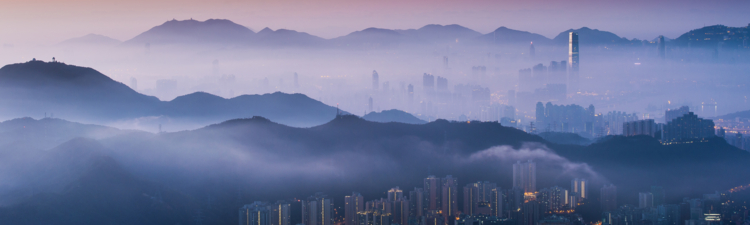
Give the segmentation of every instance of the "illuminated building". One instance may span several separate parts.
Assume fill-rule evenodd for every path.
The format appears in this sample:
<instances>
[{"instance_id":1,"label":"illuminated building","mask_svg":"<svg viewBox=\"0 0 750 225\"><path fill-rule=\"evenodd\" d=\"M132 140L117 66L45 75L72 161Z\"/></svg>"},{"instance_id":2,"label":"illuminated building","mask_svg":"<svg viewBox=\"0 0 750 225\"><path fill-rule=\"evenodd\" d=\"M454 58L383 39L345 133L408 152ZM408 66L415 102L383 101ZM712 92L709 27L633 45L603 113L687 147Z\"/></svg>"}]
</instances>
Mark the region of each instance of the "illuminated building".
<instances>
[{"instance_id":1,"label":"illuminated building","mask_svg":"<svg viewBox=\"0 0 750 225\"><path fill-rule=\"evenodd\" d=\"M446 222L451 223L458 211L457 206L457 194L458 190L457 189L458 183L457 178L452 177L451 175L447 175L446 177L441 179L442 187L442 193L441 206L442 204L441 210Z\"/></svg>"},{"instance_id":2,"label":"illuminated building","mask_svg":"<svg viewBox=\"0 0 750 225\"><path fill-rule=\"evenodd\" d=\"M667 143L672 142L676 142L694 139L702 139L711 137L715 135L714 124L712 120L704 119L698 117L690 111L689 113L677 118L673 119L664 126L663 134L663 138Z\"/></svg>"},{"instance_id":3,"label":"illuminated building","mask_svg":"<svg viewBox=\"0 0 750 225\"><path fill-rule=\"evenodd\" d=\"M521 189L525 192L536 192L536 164L530 160L526 162L522 163L519 161L513 165L513 187Z\"/></svg>"},{"instance_id":4,"label":"illuminated building","mask_svg":"<svg viewBox=\"0 0 750 225\"><path fill-rule=\"evenodd\" d=\"M588 189L587 184L588 186L588 181L585 179L580 178L576 178L571 181L571 194L581 199L586 199L588 196Z\"/></svg>"},{"instance_id":5,"label":"illuminated building","mask_svg":"<svg viewBox=\"0 0 750 225\"><path fill-rule=\"evenodd\" d=\"M463 207L463 213L467 215L475 215L476 207L477 209L479 199L478 198L479 193L478 195L479 190L478 185L477 183L470 183L463 187L463 198L464 202Z\"/></svg>"},{"instance_id":6,"label":"illuminated building","mask_svg":"<svg viewBox=\"0 0 750 225\"><path fill-rule=\"evenodd\" d=\"M388 200L390 201L394 201L398 200L403 199L403 192L398 186L394 188L391 188L388 192Z\"/></svg>"},{"instance_id":7,"label":"illuminated building","mask_svg":"<svg viewBox=\"0 0 750 225\"><path fill-rule=\"evenodd\" d=\"M426 199L426 210L440 210L442 206L441 202L442 192L442 184L440 178L435 178L437 177L431 175L424 179L424 184L423 188L424 192L424 196Z\"/></svg>"},{"instance_id":8,"label":"illuminated building","mask_svg":"<svg viewBox=\"0 0 750 225\"><path fill-rule=\"evenodd\" d=\"M302 220L304 225L332 225L333 221L333 200L322 193L317 193L314 195L309 197L304 201L302 203Z\"/></svg>"},{"instance_id":9,"label":"illuminated building","mask_svg":"<svg viewBox=\"0 0 750 225\"><path fill-rule=\"evenodd\" d=\"M492 213L491 216L494 216L498 218L502 218L504 214L503 211L504 200L503 198L504 194L503 190L499 187L495 187L495 188L490 191L492 191L491 200Z\"/></svg>"},{"instance_id":10,"label":"illuminated building","mask_svg":"<svg viewBox=\"0 0 750 225\"><path fill-rule=\"evenodd\" d=\"M568 82L569 82L568 87L575 93L579 88L579 49L578 34L574 32L569 32L569 56L568 61L570 69L569 73Z\"/></svg>"},{"instance_id":11,"label":"illuminated building","mask_svg":"<svg viewBox=\"0 0 750 225\"><path fill-rule=\"evenodd\" d=\"M554 187L543 189L540 193L543 197L539 200L547 205L545 210L554 212L559 211L563 211L566 207L568 203L569 199L569 192L568 190L558 186L554 186Z\"/></svg>"},{"instance_id":12,"label":"illuminated building","mask_svg":"<svg viewBox=\"0 0 750 225\"><path fill-rule=\"evenodd\" d=\"M613 211L617 209L617 187L611 184L609 185L604 185L600 190L600 195L601 207L603 212Z\"/></svg>"},{"instance_id":13,"label":"illuminated building","mask_svg":"<svg viewBox=\"0 0 750 225\"><path fill-rule=\"evenodd\" d=\"M416 188L415 186L414 190L409 192L410 210L410 216L413 217L420 217L424 216L424 212L428 209L425 208L427 204L425 204L425 197L424 192L422 188Z\"/></svg>"},{"instance_id":14,"label":"illuminated building","mask_svg":"<svg viewBox=\"0 0 750 225\"><path fill-rule=\"evenodd\" d=\"M360 193L354 192L349 196L345 196L345 225L359 225L358 217L358 213L365 211L365 205L363 196Z\"/></svg>"},{"instance_id":15,"label":"illuminated building","mask_svg":"<svg viewBox=\"0 0 750 225\"><path fill-rule=\"evenodd\" d=\"M291 205L285 201L277 201L277 202L269 206L270 220L270 225L291 225Z\"/></svg>"},{"instance_id":16,"label":"illuminated building","mask_svg":"<svg viewBox=\"0 0 750 225\"><path fill-rule=\"evenodd\" d=\"M671 109L667 109L669 110L665 111L665 123L671 122L673 120L684 115L689 113L689 107L687 106L683 106L679 108L673 110Z\"/></svg>"},{"instance_id":17,"label":"illuminated building","mask_svg":"<svg viewBox=\"0 0 750 225\"><path fill-rule=\"evenodd\" d=\"M627 136L646 135L654 137L656 132L656 125L653 119L647 119L645 120L641 120L626 122L623 125L623 135Z\"/></svg>"},{"instance_id":18,"label":"illuminated building","mask_svg":"<svg viewBox=\"0 0 750 225\"><path fill-rule=\"evenodd\" d=\"M271 224L269 212L268 205L259 201L253 202L255 203L244 205L239 211L239 225L269 225Z\"/></svg>"}]
</instances>

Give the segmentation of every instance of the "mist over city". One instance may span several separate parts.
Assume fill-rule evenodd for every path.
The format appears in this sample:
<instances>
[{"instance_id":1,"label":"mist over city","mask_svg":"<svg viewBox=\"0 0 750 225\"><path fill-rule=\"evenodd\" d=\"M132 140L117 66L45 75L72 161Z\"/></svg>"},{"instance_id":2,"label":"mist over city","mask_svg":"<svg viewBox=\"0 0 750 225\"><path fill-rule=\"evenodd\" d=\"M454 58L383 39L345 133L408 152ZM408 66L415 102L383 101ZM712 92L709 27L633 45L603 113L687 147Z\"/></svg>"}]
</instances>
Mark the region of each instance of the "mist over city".
<instances>
[{"instance_id":1,"label":"mist over city","mask_svg":"<svg viewBox=\"0 0 750 225\"><path fill-rule=\"evenodd\" d=\"M507 1L392 1L370 2L327 0L314 2L280 1L32 1L9 0L0 12L0 224L142 224L341 225L750 225L750 16L747 1Z\"/></svg>"}]
</instances>

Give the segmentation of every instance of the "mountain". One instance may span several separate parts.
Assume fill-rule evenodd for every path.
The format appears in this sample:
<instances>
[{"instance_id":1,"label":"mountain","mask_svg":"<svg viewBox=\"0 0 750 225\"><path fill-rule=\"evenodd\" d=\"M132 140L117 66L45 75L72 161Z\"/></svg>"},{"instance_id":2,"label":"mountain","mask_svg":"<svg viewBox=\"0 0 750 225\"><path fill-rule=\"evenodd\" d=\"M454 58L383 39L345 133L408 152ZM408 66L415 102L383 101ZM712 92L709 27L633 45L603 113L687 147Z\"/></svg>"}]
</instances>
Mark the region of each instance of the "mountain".
<instances>
[{"instance_id":1,"label":"mountain","mask_svg":"<svg viewBox=\"0 0 750 225\"><path fill-rule=\"evenodd\" d=\"M412 37L431 44L454 43L461 41L473 39L482 35L481 33L465 27L456 24L446 25L430 24L418 29L396 30L395 31L404 35Z\"/></svg>"},{"instance_id":2,"label":"mountain","mask_svg":"<svg viewBox=\"0 0 750 225\"><path fill-rule=\"evenodd\" d=\"M182 21L174 20L168 21L158 26L152 28L123 43L125 45L138 46L142 46L146 44L155 45L228 45L232 46L243 45L247 45L255 34L252 30L229 20L219 19L211 19L204 21L198 21L191 19Z\"/></svg>"},{"instance_id":3,"label":"mountain","mask_svg":"<svg viewBox=\"0 0 750 225\"><path fill-rule=\"evenodd\" d=\"M124 130L103 126L78 123L54 118L45 118L37 120L26 117L5 121L0 124L0 147L18 147L22 146L25 148L44 150L52 148L72 139L80 137L94 139L102 139L132 133L140 133L142 131Z\"/></svg>"},{"instance_id":4,"label":"mountain","mask_svg":"<svg viewBox=\"0 0 750 225\"><path fill-rule=\"evenodd\" d=\"M481 40L480 41L498 44L504 45L507 44L528 44L532 43L541 44L550 44L550 39L538 34L522 31L510 29L506 27L500 27L493 32L483 35L477 39Z\"/></svg>"},{"instance_id":5,"label":"mountain","mask_svg":"<svg viewBox=\"0 0 750 225\"><path fill-rule=\"evenodd\" d=\"M279 29L275 31L267 27L257 33L253 40L253 45L260 46L264 46L271 47L269 46L286 47L318 47L323 45L326 43L326 39L311 35L307 33L284 29Z\"/></svg>"},{"instance_id":6,"label":"mountain","mask_svg":"<svg viewBox=\"0 0 750 225\"><path fill-rule=\"evenodd\" d=\"M684 47L699 47L714 48L718 47L720 42L723 48L743 48L748 45L744 42L749 37L748 33L750 30L750 25L745 27L730 27L722 25L713 25L689 31L673 40L671 44Z\"/></svg>"},{"instance_id":7,"label":"mountain","mask_svg":"<svg viewBox=\"0 0 750 225\"><path fill-rule=\"evenodd\" d=\"M733 120L737 118L750 119L750 110L744 110L746 111L741 111L724 115L722 116L717 117L717 118L727 120Z\"/></svg>"},{"instance_id":8,"label":"mountain","mask_svg":"<svg viewBox=\"0 0 750 225\"><path fill-rule=\"evenodd\" d=\"M331 39L330 40L335 46L342 47L367 48L372 48L383 47L387 48L396 47L403 44L414 41L415 40L394 30L377 28L368 28L361 31L356 31L344 36Z\"/></svg>"},{"instance_id":9,"label":"mountain","mask_svg":"<svg viewBox=\"0 0 750 225\"><path fill-rule=\"evenodd\" d=\"M635 43L625 38L622 38L613 33L605 31L601 31L597 29L591 29L587 27L583 27L579 29L570 29L560 33L556 37L552 39L552 42L557 45L567 45L569 42L569 32L576 32L579 36L579 44L582 46L590 45L588 46L601 45L629 45ZM641 44L638 41L637 44Z\"/></svg>"},{"instance_id":10,"label":"mountain","mask_svg":"<svg viewBox=\"0 0 750 225\"><path fill-rule=\"evenodd\" d=\"M102 123L135 119L144 117L163 116L201 124L208 124L236 118L245 118L255 116L264 116L283 123L295 126L312 126L322 124L329 121L335 117L336 109L301 94L290 94L278 93L259 95L244 95L228 99L201 92L178 97L166 103L154 97L141 94L93 69L69 65L57 62L30 61L26 63L7 65L0 69L0 115L7 117L25 117L31 115L41 115L47 112L54 113L57 117L86 122Z\"/></svg>"},{"instance_id":11,"label":"mountain","mask_svg":"<svg viewBox=\"0 0 750 225\"><path fill-rule=\"evenodd\" d=\"M592 143L592 141L586 138L582 137L578 134L574 133L550 132L541 132L539 136L550 142L558 144L571 145L580 145L584 146Z\"/></svg>"},{"instance_id":12,"label":"mountain","mask_svg":"<svg viewBox=\"0 0 750 225\"><path fill-rule=\"evenodd\" d=\"M371 112L361 118L369 121L385 123L393 122L411 124L423 124L427 122L420 119L406 112L395 109L390 109L392 110L387 110L379 112Z\"/></svg>"},{"instance_id":13,"label":"mountain","mask_svg":"<svg viewBox=\"0 0 750 225\"><path fill-rule=\"evenodd\" d=\"M106 36L96 34L89 34L84 36L70 39L63 41L57 45L64 46L69 46L73 47L78 46L115 46L123 42Z\"/></svg>"}]
</instances>

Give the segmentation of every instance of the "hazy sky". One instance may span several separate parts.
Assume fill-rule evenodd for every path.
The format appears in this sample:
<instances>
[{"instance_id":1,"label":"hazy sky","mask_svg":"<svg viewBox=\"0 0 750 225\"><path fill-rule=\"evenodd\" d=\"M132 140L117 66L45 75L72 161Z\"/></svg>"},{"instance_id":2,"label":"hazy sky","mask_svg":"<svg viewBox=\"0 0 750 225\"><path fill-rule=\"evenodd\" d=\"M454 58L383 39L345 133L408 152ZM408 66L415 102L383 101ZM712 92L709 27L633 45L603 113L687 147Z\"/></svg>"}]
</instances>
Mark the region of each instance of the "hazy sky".
<instances>
[{"instance_id":1,"label":"hazy sky","mask_svg":"<svg viewBox=\"0 0 750 225\"><path fill-rule=\"evenodd\" d=\"M522 1L500 0L417 0L413 1L395 0L165 0L0 0L0 44L29 45L50 45L69 38L95 33L121 40L127 40L152 27L174 18L180 20L193 18L199 20L214 18L229 19L257 31L265 27L293 29L326 38L332 38L369 27L397 29L418 28L427 24L459 24L486 34L501 26L538 33L551 38L566 29L586 26L597 29L610 31L628 38L651 39L659 35L673 38L689 30L705 25L722 24L732 26L747 26L750 21L750 1L744 0L695 1L689 0L668 0L664 1L644 0L528 0Z\"/></svg>"}]
</instances>

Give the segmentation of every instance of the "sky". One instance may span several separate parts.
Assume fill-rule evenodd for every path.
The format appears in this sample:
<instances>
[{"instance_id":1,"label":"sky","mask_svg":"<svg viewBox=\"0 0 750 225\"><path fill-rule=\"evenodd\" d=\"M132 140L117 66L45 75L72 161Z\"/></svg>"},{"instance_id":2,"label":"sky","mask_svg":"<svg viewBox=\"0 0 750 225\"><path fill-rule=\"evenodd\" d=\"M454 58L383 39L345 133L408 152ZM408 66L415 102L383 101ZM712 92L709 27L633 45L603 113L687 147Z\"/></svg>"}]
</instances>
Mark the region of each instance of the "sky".
<instances>
[{"instance_id":1,"label":"sky","mask_svg":"<svg viewBox=\"0 0 750 225\"><path fill-rule=\"evenodd\" d=\"M0 0L0 45L52 45L67 39L93 33L100 34L124 41L168 20L174 19L183 20L192 18L198 20L215 19L228 19L257 31L266 27L291 29L326 38L333 38L370 27L397 29L417 28L429 24L458 24L486 34L501 26L542 34L550 38L567 29L585 27L609 31L626 38L653 39L659 35L674 38L687 31L707 25L721 24L731 26L747 26L750 22L750 14L746 10L750 5L750 0L729 0L707 1L679 0L650 1L642 0L521 0L416 0L412 1L394 0L365 1L359 0L106 0Z\"/></svg>"}]
</instances>

